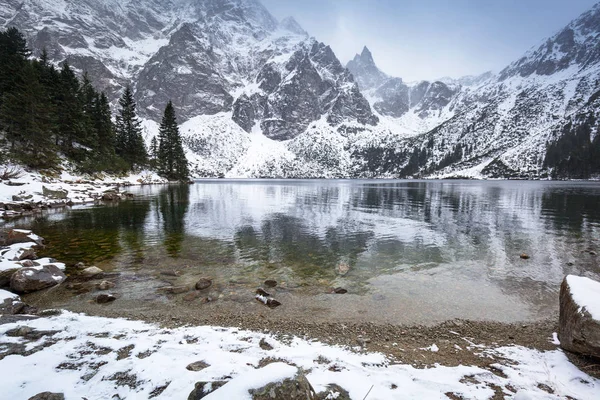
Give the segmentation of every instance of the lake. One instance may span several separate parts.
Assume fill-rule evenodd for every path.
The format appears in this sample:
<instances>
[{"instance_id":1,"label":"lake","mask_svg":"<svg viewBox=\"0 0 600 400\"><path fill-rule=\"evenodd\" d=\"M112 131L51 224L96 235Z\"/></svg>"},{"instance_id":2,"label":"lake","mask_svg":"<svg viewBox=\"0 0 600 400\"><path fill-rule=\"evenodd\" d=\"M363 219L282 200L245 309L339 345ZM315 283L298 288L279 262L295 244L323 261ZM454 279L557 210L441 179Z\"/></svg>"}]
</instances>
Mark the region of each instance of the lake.
<instances>
[{"instance_id":1,"label":"lake","mask_svg":"<svg viewBox=\"0 0 600 400\"><path fill-rule=\"evenodd\" d=\"M77 208L15 223L45 237L48 245L44 254L68 263L84 262L115 273L120 304L131 308L154 309L177 304L177 308L204 308L223 313L271 312L293 317L338 321L353 320L401 324L430 324L456 318L508 322L537 320L557 316L559 286L565 274L578 274L600 279L600 215L600 184L592 182L464 181L201 180L190 186L145 186L127 188L136 195L135 200L109 205ZM201 304L200 300L181 301L182 295L168 295L159 290L168 285L193 285L201 276L213 279L210 304ZM272 311L253 300L254 291L268 278L280 283L272 294L284 305ZM71 308L92 298L93 293L65 293L52 301L52 305ZM348 294L331 294L332 288L345 288ZM520 258L523 252L531 258Z\"/></svg>"}]
</instances>

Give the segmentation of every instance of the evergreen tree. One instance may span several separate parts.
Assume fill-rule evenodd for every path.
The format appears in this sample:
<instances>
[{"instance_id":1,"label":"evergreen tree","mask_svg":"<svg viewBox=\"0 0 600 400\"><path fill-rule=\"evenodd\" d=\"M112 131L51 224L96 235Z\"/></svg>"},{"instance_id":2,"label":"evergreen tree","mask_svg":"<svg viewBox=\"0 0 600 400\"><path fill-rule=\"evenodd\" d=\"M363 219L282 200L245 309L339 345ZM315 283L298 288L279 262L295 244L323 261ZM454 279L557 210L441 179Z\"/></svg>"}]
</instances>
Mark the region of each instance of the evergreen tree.
<instances>
[{"instance_id":1,"label":"evergreen tree","mask_svg":"<svg viewBox=\"0 0 600 400\"><path fill-rule=\"evenodd\" d=\"M159 148L158 141L156 136L154 136L151 141L149 152L150 160L150 164L151 168L156 169L158 165L158 154Z\"/></svg>"},{"instance_id":2,"label":"evergreen tree","mask_svg":"<svg viewBox=\"0 0 600 400\"><path fill-rule=\"evenodd\" d=\"M69 157L77 160L79 155L74 146L75 143L85 142L85 128L83 111L80 99L80 83L74 72L66 61L60 72L60 87L57 98L57 113L58 131L59 139L62 151Z\"/></svg>"},{"instance_id":3,"label":"evergreen tree","mask_svg":"<svg viewBox=\"0 0 600 400\"><path fill-rule=\"evenodd\" d=\"M39 76L32 63L26 63L15 78L15 84L11 91L4 96L5 100L0 108L0 120L2 120L7 139L10 144L11 152L15 158L33 168L51 168L56 166L58 159L51 133L53 129L53 123L52 119L53 107L40 81Z\"/></svg>"},{"instance_id":4,"label":"evergreen tree","mask_svg":"<svg viewBox=\"0 0 600 400\"><path fill-rule=\"evenodd\" d=\"M136 106L131 89L128 85L119 102L120 109L116 118L116 150L118 155L127 163L130 168L134 168L137 166L142 166L147 164L148 158L142 135L141 123L138 119L136 112Z\"/></svg>"},{"instance_id":5,"label":"evergreen tree","mask_svg":"<svg viewBox=\"0 0 600 400\"><path fill-rule=\"evenodd\" d=\"M158 172L161 176L169 180L185 181L189 180L189 170L187 160L184 152L173 105L170 100L165 109L159 131L159 143L157 160Z\"/></svg>"}]
</instances>

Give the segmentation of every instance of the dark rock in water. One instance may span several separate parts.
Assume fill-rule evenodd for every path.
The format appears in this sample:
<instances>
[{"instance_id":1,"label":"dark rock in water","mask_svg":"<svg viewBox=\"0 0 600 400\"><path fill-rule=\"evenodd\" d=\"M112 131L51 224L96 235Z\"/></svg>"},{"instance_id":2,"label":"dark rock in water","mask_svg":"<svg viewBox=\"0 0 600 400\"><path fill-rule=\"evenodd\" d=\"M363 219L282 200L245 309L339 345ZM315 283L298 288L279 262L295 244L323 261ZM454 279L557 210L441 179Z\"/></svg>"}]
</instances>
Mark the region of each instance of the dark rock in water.
<instances>
[{"instance_id":1,"label":"dark rock in water","mask_svg":"<svg viewBox=\"0 0 600 400\"><path fill-rule=\"evenodd\" d=\"M194 389L188 397L188 400L198 400L202 399L223 386L228 382L226 381L215 381L211 382L197 382Z\"/></svg>"},{"instance_id":2,"label":"dark rock in water","mask_svg":"<svg viewBox=\"0 0 600 400\"><path fill-rule=\"evenodd\" d=\"M97 296L96 295L95 302L99 304L106 304L112 302L113 302L117 299L116 298L114 295L110 294L101 294Z\"/></svg>"},{"instance_id":3,"label":"dark rock in water","mask_svg":"<svg viewBox=\"0 0 600 400\"><path fill-rule=\"evenodd\" d=\"M528 254L524 253L520 255L520 258L526 260L530 259L530 256Z\"/></svg>"},{"instance_id":4,"label":"dark rock in water","mask_svg":"<svg viewBox=\"0 0 600 400\"><path fill-rule=\"evenodd\" d=\"M340 287L333 289L333 292L336 294L345 294L349 292L345 289Z\"/></svg>"},{"instance_id":5,"label":"dark rock in water","mask_svg":"<svg viewBox=\"0 0 600 400\"><path fill-rule=\"evenodd\" d=\"M260 288L256 290L256 294L260 296L267 297L271 297L271 294L270 294L263 289L261 288Z\"/></svg>"},{"instance_id":6,"label":"dark rock in water","mask_svg":"<svg viewBox=\"0 0 600 400\"><path fill-rule=\"evenodd\" d=\"M317 400L318 398L315 391L302 371L299 368L297 375L293 378L285 380L281 382L274 382L267 385L262 388L250 391L253 400L271 400L275 399L298 400Z\"/></svg>"},{"instance_id":7,"label":"dark rock in water","mask_svg":"<svg viewBox=\"0 0 600 400\"><path fill-rule=\"evenodd\" d=\"M13 291L17 293L29 293L45 289L56 285L63 282L66 278L66 276L59 268L54 265L46 265L40 269L38 268L23 268L14 273L11 278L10 286Z\"/></svg>"},{"instance_id":8,"label":"dark rock in water","mask_svg":"<svg viewBox=\"0 0 600 400\"><path fill-rule=\"evenodd\" d=\"M593 256L596 256L597 254L597 252L595 251L590 251L589 254Z\"/></svg>"},{"instance_id":9,"label":"dark rock in water","mask_svg":"<svg viewBox=\"0 0 600 400\"><path fill-rule=\"evenodd\" d=\"M352 400L349 394L349 392L344 389L336 384L329 384L324 392L319 393L317 398L320 400L330 399L343 400Z\"/></svg>"},{"instance_id":10,"label":"dark rock in water","mask_svg":"<svg viewBox=\"0 0 600 400\"><path fill-rule=\"evenodd\" d=\"M275 308L281 305L282 304L278 301L272 298L270 294L263 289L259 287L256 291L255 299L260 302L269 307L270 308Z\"/></svg>"},{"instance_id":11,"label":"dark rock in water","mask_svg":"<svg viewBox=\"0 0 600 400\"><path fill-rule=\"evenodd\" d=\"M197 282L195 286L196 290L204 290L209 288L212 284L212 280L206 278L202 278Z\"/></svg>"},{"instance_id":12,"label":"dark rock in water","mask_svg":"<svg viewBox=\"0 0 600 400\"><path fill-rule=\"evenodd\" d=\"M272 345L267 342L264 338L262 338L259 343L259 345L261 349L269 351L274 349Z\"/></svg>"},{"instance_id":13,"label":"dark rock in water","mask_svg":"<svg viewBox=\"0 0 600 400\"><path fill-rule=\"evenodd\" d=\"M102 201L112 202L115 201L119 201L121 198L117 192L113 191L107 191L101 196Z\"/></svg>"},{"instance_id":14,"label":"dark rock in water","mask_svg":"<svg viewBox=\"0 0 600 400\"><path fill-rule=\"evenodd\" d=\"M273 280L266 280L264 283L265 286L269 288L273 288L277 286L277 281Z\"/></svg>"},{"instance_id":15,"label":"dark rock in water","mask_svg":"<svg viewBox=\"0 0 600 400\"><path fill-rule=\"evenodd\" d=\"M600 293L600 283L587 278L572 276L567 276L561 285L560 296L559 338L561 347L566 350L588 356L600 358L600 320L594 318L586 304L579 304L577 299L596 296ZM583 290L593 293L578 293Z\"/></svg>"},{"instance_id":16,"label":"dark rock in water","mask_svg":"<svg viewBox=\"0 0 600 400\"><path fill-rule=\"evenodd\" d=\"M210 365L203 361L200 361L189 364L186 368L186 369L190 371L197 372L205 369L209 367Z\"/></svg>"},{"instance_id":17,"label":"dark rock in water","mask_svg":"<svg viewBox=\"0 0 600 400\"><path fill-rule=\"evenodd\" d=\"M65 398L64 394L60 393L43 392L36 395L28 399L31 400L64 400Z\"/></svg>"}]
</instances>

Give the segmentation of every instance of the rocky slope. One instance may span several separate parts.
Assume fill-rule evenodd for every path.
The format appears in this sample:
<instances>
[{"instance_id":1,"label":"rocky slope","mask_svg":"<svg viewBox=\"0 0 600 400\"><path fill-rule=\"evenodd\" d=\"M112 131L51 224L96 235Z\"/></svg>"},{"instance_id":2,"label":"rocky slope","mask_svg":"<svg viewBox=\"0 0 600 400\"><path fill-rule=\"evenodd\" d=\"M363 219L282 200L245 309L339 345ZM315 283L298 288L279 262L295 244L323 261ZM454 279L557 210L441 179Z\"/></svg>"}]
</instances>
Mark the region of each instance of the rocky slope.
<instances>
[{"instance_id":1,"label":"rocky slope","mask_svg":"<svg viewBox=\"0 0 600 400\"><path fill-rule=\"evenodd\" d=\"M450 82L423 82L413 86L402 84L398 78L391 78L376 88L365 88L368 98L379 113L396 117L403 122L413 120L412 129L418 134L409 139L398 138L365 150L356 156L369 158L362 173L407 176L427 176L508 177L535 178L548 176L587 178L600 175L600 171L589 154L599 154L596 120L600 69L600 58L597 49L600 31L600 7L596 6L553 36L504 69L496 76L487 75ZM421 87L426 88L425 101L414 102L411 95ZM573 160L573 153L585 152L584 160ZM556 144L568 142L568 148Z\"/></svg>"},{"instance_id":2,"label":"rocky slope","mask_svg":"<svg viewBox=\"0 0 600 400\"><path fill-rule=\"evenodd\" d=\"M480 76L409 83L381 72L367 48L344 68L330 47L310 37L292 17L279 22L256 0L125 0L28 1L0 0L0 27L15 26L25 32L34 51L46 48L54 62L68 61L80 71L87 70L99 86L116 99L124 84L132 83L149 138L156 134L158 120L167 101L172 98L178 112L190 161L197 176L266 177L433 177L456 176L481 177L591 177L600 175L600 171L593 161L600 152L596 121L599 63L600 7L595 7L494 76L489 73Z\"/></svg>"},{"instance_id":3,"label":"rocky slope","mask_svg":"<svg viewBox=\"0 0 600 400\"><path fill-rule=\"evenodd\" d=\"M116 97L125 83L133 82L141 116L159 121L165 104L172 98L182 122L196 116L232 112L232 119L248 132L256 125L268 136L279 140L292 138L305 130L310 122L325 118L333 125L347 119L369 125L378 122L352 78L329 47L309 37L292 17L279 22L256 0L173 0L165 2L153 0L136 1L96 0L57 1L35 0L23 3L15 0L1 0L0 5L0 26L15 26L25 32L35 54L46 48L52 60L58 62L67 61L81 71L87 70L98 85Z\"/></svg>"}]
</instances>

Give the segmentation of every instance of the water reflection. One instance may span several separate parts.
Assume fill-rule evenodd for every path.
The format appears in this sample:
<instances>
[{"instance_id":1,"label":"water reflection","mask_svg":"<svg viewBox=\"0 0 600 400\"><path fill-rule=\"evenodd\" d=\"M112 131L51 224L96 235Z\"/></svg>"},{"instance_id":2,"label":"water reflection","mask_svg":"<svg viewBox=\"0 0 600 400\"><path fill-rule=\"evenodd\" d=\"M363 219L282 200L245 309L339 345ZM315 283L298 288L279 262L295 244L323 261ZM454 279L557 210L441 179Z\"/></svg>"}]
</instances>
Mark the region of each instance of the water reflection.
<instances>
[{"instance_id":1,"label":"water reflection","mask_svg":"<svg viewBox=\"0 0 600 400\"><path fill-rule=\"evenodd\" d=\"M479 317L516 319L540 316L556 310L556 291L565 274L574 273L600 278L599 259L590 252L600 248L600 185L594 183L410 181L231 181L200 181L192 186L136 187L137 200L109 206L80 209L31 221L30 226L50 241L49 254L70 262L96 262L110 258L116 269L143 267L148 271L169 266L189 266L194 274L210 274L225 284L242 280L253 286L262 279L271 278L290 283L290 287L317 288L343 286L362 296L358 308L368 314L379 313L395 320L421 312L433 316ZM337 305L337 299L327 298L327 307L350 310L349 304ZM347 275L340 274L337 267L342 263L351 267ZM524 252L532 256L530 260L521 260L519 255Z\"/></svg>"}]
</instances>

